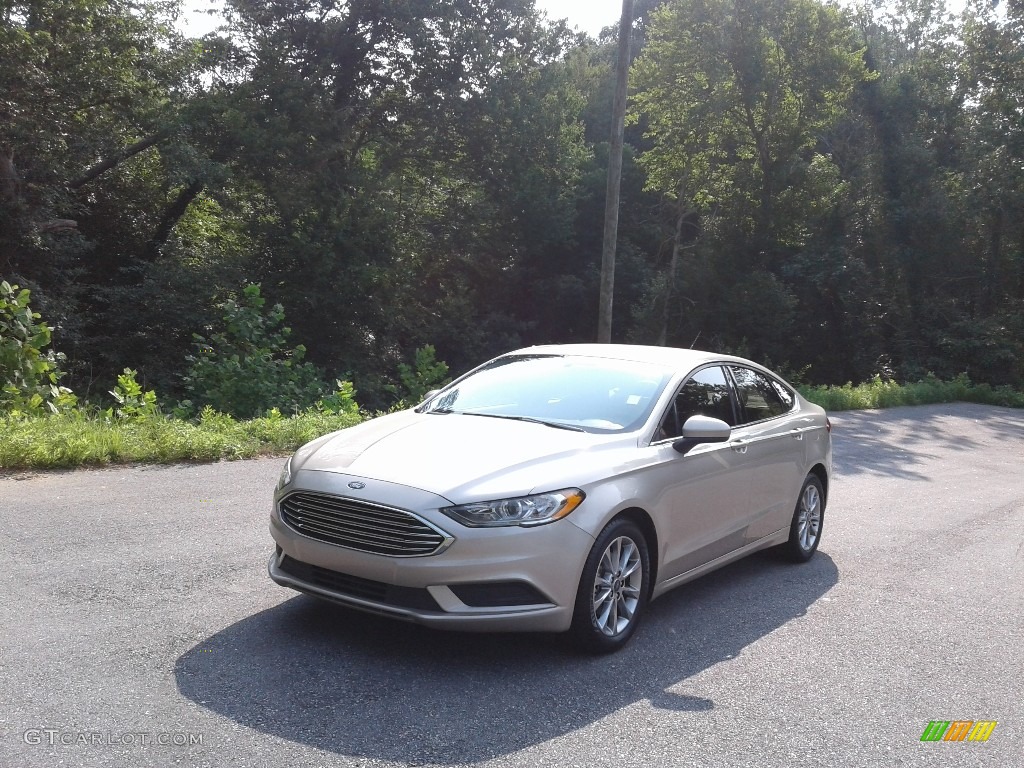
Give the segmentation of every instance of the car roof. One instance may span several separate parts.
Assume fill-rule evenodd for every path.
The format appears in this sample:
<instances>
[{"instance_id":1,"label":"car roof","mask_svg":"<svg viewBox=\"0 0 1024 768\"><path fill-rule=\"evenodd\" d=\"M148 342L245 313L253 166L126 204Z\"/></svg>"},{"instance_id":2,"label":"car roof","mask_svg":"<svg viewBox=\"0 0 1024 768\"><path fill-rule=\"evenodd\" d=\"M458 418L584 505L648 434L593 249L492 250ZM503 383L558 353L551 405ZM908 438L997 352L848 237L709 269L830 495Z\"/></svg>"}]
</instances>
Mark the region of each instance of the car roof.
<instances>
[{"instance_id":1,"label":"car roof","mask_svg":"<svg viewBox=\"0 0 1024 768\"><path fill-rule=\"evenodd\" d=\"M741 358L698 350L668 347L622 344L581 343L577 344L543 345L521 349L508 353L508 355L541 354L594 357L641 362L668 366L674 369L690 369L705 362L718 361L751 362Z\"/></svg>"}]
</instances>

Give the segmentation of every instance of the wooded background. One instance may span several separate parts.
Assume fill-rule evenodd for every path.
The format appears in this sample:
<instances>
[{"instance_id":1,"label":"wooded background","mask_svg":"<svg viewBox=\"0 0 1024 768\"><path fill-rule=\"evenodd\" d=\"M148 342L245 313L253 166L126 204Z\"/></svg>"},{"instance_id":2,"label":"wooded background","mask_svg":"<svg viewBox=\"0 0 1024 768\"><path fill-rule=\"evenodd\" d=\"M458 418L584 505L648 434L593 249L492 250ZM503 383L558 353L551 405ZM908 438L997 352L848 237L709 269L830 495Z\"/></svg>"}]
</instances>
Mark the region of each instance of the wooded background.
<instances>
[{"instance_id":1,"label":"wooded background","mask_svg":"<svg viewBox=\"0 0 1024 768\"><path fill-rule=\"evenodd\" d=\"M174 24L177 1L0 0L0 278L31 289L33 306L54 329L53 345L67 355L68 384L81 394L102 390L128 365L160 393L180 394L197 333L208 337L226 298L257 282L268 301L283 303L294 341L329 376L353 380L365 406L384 406L397 364L428 343L456 374L497 353L530 343L591 341L596 333L603 207L615 58L615 29L597 41L540 18L531 0L232 0L223 31L198 40L183 37ZM701 347L752 356L813 384L959 374L993 384L1024 385L1024 2L972 4L956 18L932 0L846 8L814 0L637 0L616 279L613 340Z\"/></svg>"}]
</instances>

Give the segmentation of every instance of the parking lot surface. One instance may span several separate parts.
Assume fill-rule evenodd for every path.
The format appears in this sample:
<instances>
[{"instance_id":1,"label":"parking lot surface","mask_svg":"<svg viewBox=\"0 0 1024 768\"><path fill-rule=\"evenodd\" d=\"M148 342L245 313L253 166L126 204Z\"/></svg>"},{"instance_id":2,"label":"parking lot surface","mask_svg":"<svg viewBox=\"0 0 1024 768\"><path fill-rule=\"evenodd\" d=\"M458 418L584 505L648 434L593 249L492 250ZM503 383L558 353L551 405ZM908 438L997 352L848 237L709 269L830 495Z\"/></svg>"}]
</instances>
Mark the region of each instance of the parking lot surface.
<instances>
[{"instance_id":1,"label":"parking lot surface","mask_svg":"<svg viewBox=\"0 0 1024 768\"><path fill-rule=\"evenodd\" d=\"M656 600L631 645L611 657L580 657L558 636L449 634L346 611L275 586L266 576L268 506L282 460L0 475L0 591L0 765L21 768L64 766L450 766L836 766L1022 766L1024 757L1024 411L963 404L834 414L835 471L821 548L810 565L794 566L762 552ZM930 721L995 721L986 742L920 741Z\"/></svg>"}]
</instances>

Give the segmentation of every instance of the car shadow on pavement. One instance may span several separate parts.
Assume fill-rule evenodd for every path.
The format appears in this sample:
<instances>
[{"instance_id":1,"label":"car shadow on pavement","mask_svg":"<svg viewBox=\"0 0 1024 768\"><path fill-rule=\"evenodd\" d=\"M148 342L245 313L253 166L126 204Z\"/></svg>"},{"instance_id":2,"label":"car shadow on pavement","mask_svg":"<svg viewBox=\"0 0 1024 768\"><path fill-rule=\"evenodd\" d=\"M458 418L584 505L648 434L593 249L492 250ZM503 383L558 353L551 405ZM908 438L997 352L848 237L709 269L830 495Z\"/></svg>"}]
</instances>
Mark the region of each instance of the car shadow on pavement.
<instances>
[{"instance_id":1,"label":"car shadow on pavement","mask_svg":"<svg viewBox=\"0 0 1024 768\"><path fill-rule=\"evenodd\" d=\"M824 551L804 566L783 563L771 552L755 555L683 587L652 603L644 623L625 650L609 656L578 655L560 635L447 633L351 611L301 595L231 625L181 656L174 667L180 693L203 707L257 731L346 756L416 764L477 762L509 754L579 729L637 702L682 713L713 709L715 701L671 691L688 678L738 655L743 649L800 616L838 582L838 569Z\"/></svg>"}]
</instances>

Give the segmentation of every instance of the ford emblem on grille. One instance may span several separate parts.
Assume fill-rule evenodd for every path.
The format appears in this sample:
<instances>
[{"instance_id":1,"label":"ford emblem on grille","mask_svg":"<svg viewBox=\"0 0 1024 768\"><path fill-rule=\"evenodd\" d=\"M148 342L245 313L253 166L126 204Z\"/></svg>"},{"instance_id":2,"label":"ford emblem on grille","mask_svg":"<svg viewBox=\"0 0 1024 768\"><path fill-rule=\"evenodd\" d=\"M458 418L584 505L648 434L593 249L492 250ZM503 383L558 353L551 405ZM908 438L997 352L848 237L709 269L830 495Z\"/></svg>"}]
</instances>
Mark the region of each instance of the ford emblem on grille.
<instances>
[{"instance_id":1,"label":"ford emblem on grille","mask_svg":"<svg viewBox=\"0 0 1024 768\"><path fill-rule=\"evenodd\" d=\"M348 487L355 490L360 490L365 488L365 484L361 482L355 481L348 483Z\"/></svg>"}]
</instances>

